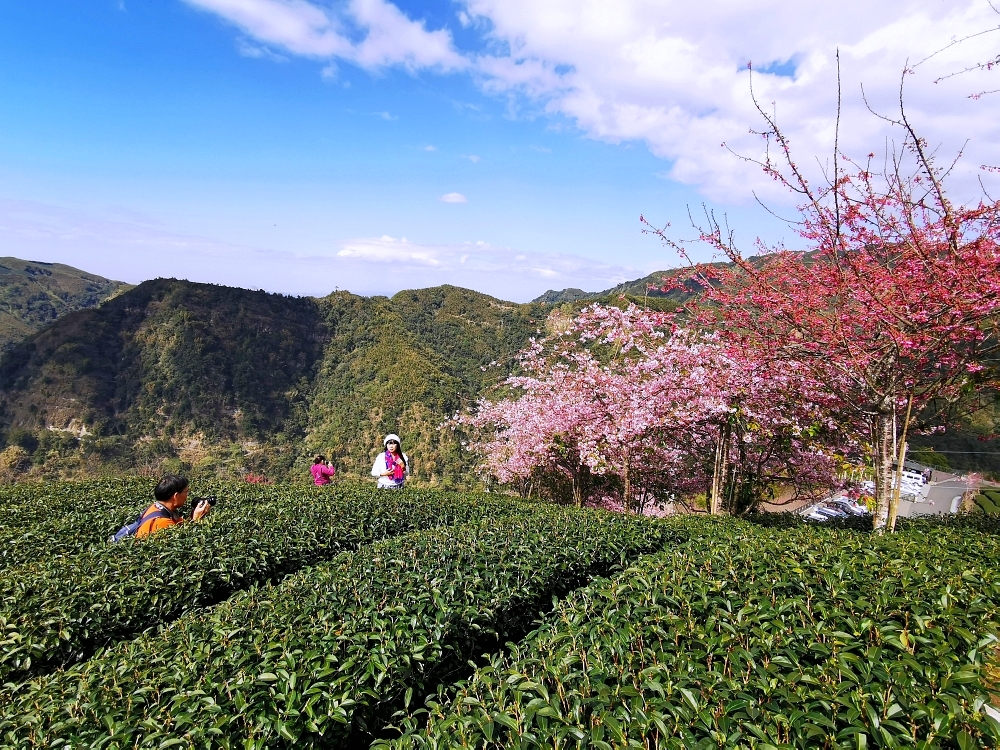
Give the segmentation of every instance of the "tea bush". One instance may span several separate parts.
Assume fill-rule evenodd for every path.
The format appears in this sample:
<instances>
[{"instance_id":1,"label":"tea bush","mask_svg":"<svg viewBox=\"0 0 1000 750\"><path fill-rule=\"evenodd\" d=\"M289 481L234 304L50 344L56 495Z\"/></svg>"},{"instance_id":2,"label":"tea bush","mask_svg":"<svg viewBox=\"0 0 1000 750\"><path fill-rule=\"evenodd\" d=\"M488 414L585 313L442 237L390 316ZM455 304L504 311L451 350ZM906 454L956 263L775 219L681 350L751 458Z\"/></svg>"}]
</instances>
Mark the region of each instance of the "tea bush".
<instances>
[{"instance_id":1,"label":"tea bush","mask_svg":"<svg viewBox=\"0 0 1000 750\"><path fill-rule=\"evenodd\" d=\"M25 483L0 487L0 570L38 560L77 553L95 545L102 546L109 536L126 523L134 520L152 501L152 482L146 479L128 478L89 481L85 482Z\"/></svg>"},{"instance_id":2,"label":"tea bush","mask_svg":"<svg viewBox=\"0 0 1000 750\"><path fill-rule=\"evenodd\" d=\"M571 595L542 626L506 653L494 655L467 680L439 693L401 721L403 737L382 743L397 748L514 748L581 747L709 748L734 747L994 747L1000 738L1000 725L982 711L989 697L981 678L985 660L994 658L1000 614L1000 573L994 566L1000 546L993 535L978 533L963 522L910 524L893 536L864 535L805 526L778 531L731 520L715 528L714 538L701 538L638 562L613 580L601 580Z\"/></svg>"},{"instance_id":3,"label":"tea bush","mask_svg":"<svg viewBox=\"0 0 1000 750\"><path fill-rule=\"evenodd\" d=\"M166 629L111 648L89 662L6 689L0 697L0 739L14 747L184 747L365 746L395 712L468 669L465 661L524 634L546 604L596 576L619 570L639 555L683 540L688 535L682 526L595 511L564 510L548 507L521 518L494 518L481 523L415 533L371 546L292 576L277 586L251 589L206 612L190 612Z\"/></svg>"},{"instance_id":4,"label":"tea bush","mask_svg":"<svg viewBox=\"0 0 1000 750\"><path fill-rule=\"evenodd\" d=\"M777 529L799 528L811 526L821 526L827 529L852 530L860 532L871 531L873 525L871 516L850 516L817 521L806 518L798 513L787 512L766 512L750 514L743 517L759 526Z\"/></svg>"},{"instance_id":5,"label":"tea bush","mask_svg":"<svg viewBox=\"0 0 1000 750\"><path fill-rule=\"evenodd\" d=\"M981 493L974 496L974 501L976 506L988 515L997 515L1000 511L992 500L992 498L985 494Z\"/></svg>"},{"instance_id":6,"label":"tea bush","mask_svg":"<svg viewBox=\"0 0 1000 750\"><path fill-rule=\"evenodd\" d=\"M9 569L0 578L0 682L20 679L33 672L79 661L104 646L170 620L188 609L218 602L251 585L275 580L302 567L334 557L337 553L405 532L489 517L495 518L528 512L528 507L498 496L452 496L411 490L389 493L362 485L332 489L296 487L242 488L225 497L207 519L162 531L147 538L97 546L78 554Z\"/></svg>"}]
</instances>

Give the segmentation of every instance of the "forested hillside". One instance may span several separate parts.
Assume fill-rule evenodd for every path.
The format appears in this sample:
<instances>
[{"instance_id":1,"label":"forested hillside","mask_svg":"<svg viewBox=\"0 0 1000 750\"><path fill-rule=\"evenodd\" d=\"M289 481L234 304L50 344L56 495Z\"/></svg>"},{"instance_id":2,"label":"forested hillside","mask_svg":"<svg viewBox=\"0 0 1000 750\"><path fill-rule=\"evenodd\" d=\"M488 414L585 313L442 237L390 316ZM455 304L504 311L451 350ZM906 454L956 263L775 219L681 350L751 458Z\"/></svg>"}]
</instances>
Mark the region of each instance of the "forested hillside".
<instances>
[{"instance_id":1,"label":"forested hillside","mask_svg":"<svg viewBox=\"0 0 1000 750\"><path fill-rule=\"evenodd\" d=\"M328 453L342 473L365 475L386 431L400 432L413 459L416 479L435 483L461 474L464 460L452 435L436 429L445 417L478 395L498 371L480 369L495 359L509 360L544 323L548 306L507 304L475 292L448 286L370 299L339 291L323 299L301 298L159 278L142 284L95 309L74 312L13 347L0 361L0 413L7 450L0 471L18 475L61 475L137 469L154 473L168 469L235 477L251 472L275 479L304 475L311 451Z\"/></svg>"},{"instance_id":2,"label":"forested hillside","mask_svg":"<svg viewBox=\"0 0 1000 750\"><path fill-rule=\"evenodd\" d=\"M23 260L11 257L1 257L0 262L0 352L69 312L94 307L109 297L129 287L122 282L113 281L62 264Z\"/></svg>"},{"instance_id":3,"label":"forested hillside","mask_svg":"<svg viewBox=\"0 0 1000 750\"><path fill-rule=\"evenodd\" d=\"M446 286L397 293L392 299L381 297L366 298L339 291L319 302L330 337L311 392L307 447L331 454L340 467L366 474L384 433L392 431L400 433L419 479L435 482L462 477L468 460L450 432L437 429L444 418L471 402L499 377L497 369L481 369L494 360L506 361L509 368L512 358L544 323L549 307L508 303L459 287Z\"/></svg>"},{"instance_id":4,"label":"forested hillside","mask_svg":"<svg viewBox=\"0 0 1000 750\"><path fill-rule=\"evenodd\" d=\"M140 471L153 474L172 469L202 476L241 477L251 473L272 479L304 478L311 453L326 453L343 475L366 476L384 433L398 431L413 462L415 480L430 484L477 484L471 461L452 432L438 429L444 419L467 406L512 370L514 357L534 333L567 324L587 300L519 305L453 286L401 292L393 297L362 297L343 291L316 300L182 281L160 279L146 282L92 308L71 312L9 348L0 360L0 480ZM997 471L996 440L982 441L997 433L995 404L943 434L914 438L913 449L935 447L953 468ZM675 308L677 298L634 298L652 308ZM637 291L648 279L632 284Z\"/></svg>"}]
</instances>

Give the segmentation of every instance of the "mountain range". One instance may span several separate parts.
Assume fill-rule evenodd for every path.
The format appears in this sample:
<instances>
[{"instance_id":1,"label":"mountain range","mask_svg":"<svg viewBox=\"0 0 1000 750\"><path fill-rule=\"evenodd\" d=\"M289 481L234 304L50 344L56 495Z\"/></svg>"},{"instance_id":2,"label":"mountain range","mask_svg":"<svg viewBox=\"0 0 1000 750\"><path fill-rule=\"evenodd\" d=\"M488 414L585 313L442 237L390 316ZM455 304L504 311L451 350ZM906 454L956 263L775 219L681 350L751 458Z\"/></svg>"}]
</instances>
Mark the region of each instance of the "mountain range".
<instances>
[{"instance_id":1,"label":"mountain range","mask_svg":"<svg viewBox=\"0 0 1000 750\"><path fill-rule=\"evenodd\" d=\"M275 479L305 474L311 453L327 454L344 474L366 475L384 434L394 431L404 436L404 448L413 455L415 479L441 484L464 473L468 459L453 433L437 428L446 417L470 403L507 372L489 366L492 361L510 363L531 336L544 328L551 305L509 303L469 290L448 286L399 293L389 297L363 297L339 291L320 300L159 278L105 299L99 306L67 312L50 325L11 345L0 361L0 418L7 446L17 446L30 456L29 474L60 475L110 470L177 471L228 476L252 473Z\"/></svg>"},{"instance_id":2,"label":"mountain range","mask_svg":"<svg viewBox=\"0 0 1000 750\"><path fill-rule=\"evenodd\" d=\"M700 286L695 282L688 281L685 285L686 291L673 290L665 292L661 290L666 278L684 271L683 269L656 271L640 279L625 282L600 292L587 292L574 288L568 288L561 290L549 290L532 301L536 303L557 304L599 301L624 297L647 300L665 299L680 302L699 290Z\"/></svg>"},{"instance_id":3,"label":"mountain range","mask_svg":"<svg viewBox=\"0 0 1000 750\"><path fill-rule=\"evenodd\" d=\"M672 309L696 289L666 294L647 286L660 283L665 271L594 294L575 290L551 291L523 305L453 286L403 291L391 297L363 297L341 290L322 298L298 297L171 279L155 279L132 287L65 266L0 258L0 293L7 336L0 366L0 478L50 478L128 471L156 474L173 470L206 477L305 478L313 453L327 454L342 475L366 476L386 432L401 434L418 482L441 486L475 485L478 479L458 433L440 428L450 415L471 405L515 368L517 354L532 336L543 335L586 303L630 298L653 309ZM920 439L921 446L977 452L947 456L952 465L1000 470L1000 463L976 437L996 433L1000 417L995 406L966 424L966 429Z\"/></svg>"}]
</instances>

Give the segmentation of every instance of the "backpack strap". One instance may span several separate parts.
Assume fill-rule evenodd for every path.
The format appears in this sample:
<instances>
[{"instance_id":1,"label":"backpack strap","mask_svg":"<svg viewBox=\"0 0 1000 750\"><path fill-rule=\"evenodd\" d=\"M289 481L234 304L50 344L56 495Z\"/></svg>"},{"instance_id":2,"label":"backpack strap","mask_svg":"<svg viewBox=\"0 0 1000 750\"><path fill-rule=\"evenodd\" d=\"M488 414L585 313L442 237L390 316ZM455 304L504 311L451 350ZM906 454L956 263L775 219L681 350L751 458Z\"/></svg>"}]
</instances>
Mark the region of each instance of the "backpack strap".
<instances>
[{"instance_id":1,"label":"backpack strap","mask_svg":"<svg viewBox=\"0 0 1000 750\"><path fill-rule=\"evenodd\" d=\"M175 521L178 520L175 513L158 502L154 502L155 510L140 517L140 522L136 530L136 534L148 523L163 518L170 518Z\"/></svg>"}]
</instances>

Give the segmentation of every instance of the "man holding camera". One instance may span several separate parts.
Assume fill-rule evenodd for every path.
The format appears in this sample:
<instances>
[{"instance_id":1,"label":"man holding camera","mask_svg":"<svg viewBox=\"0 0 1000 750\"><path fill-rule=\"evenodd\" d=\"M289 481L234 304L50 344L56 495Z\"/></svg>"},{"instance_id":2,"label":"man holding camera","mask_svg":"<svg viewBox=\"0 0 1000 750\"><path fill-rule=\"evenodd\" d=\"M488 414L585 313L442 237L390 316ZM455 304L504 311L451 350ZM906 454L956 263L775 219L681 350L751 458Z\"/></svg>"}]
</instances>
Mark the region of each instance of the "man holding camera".
<instances>
[{"instance_id":1,"label":"man holding camera","mask_svg":"<svg viewBox=\"0 0 1000 750\"><path fill-rule=\"evenodd\" d=\"M180 515L180 510L186 502L189 494L189 482L187 478L171 475L165 475L154 489L155 502L143 513L142 521L134 536L143 538L155 532L183 522L185 519ZM194 509L191 520L198 521L210 511L214 502L214 498L201 498Z\"/></svg>"}]
</instances>

